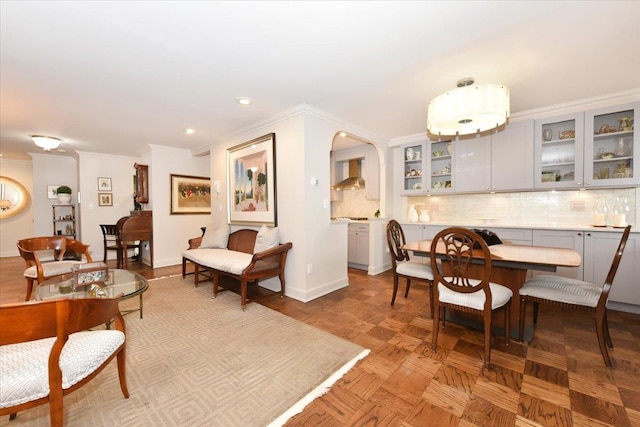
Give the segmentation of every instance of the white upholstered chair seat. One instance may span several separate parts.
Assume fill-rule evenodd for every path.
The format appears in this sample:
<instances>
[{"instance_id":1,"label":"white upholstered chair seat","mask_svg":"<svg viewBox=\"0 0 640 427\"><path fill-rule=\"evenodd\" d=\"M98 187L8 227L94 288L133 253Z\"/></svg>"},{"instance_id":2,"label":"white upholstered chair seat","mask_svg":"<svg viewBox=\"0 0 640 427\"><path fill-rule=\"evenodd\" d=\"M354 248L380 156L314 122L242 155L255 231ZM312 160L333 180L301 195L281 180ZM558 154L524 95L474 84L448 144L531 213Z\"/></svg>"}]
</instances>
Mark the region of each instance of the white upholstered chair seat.
<instances>
[{"instance_id":1,"label":"white upholstered chair seat","mask_svg":"<svg viewBox=\"0 0 640 427\"><path fill-rule=\"evenodd\" d=\"M216 248L198 248L183 251L182 256L187 259L197 264L207 267L237 275L241 275L244 270L248 267L254 255L238 251Z\"/></svg>"},{"instance_id":2,"label":"white upholstered chair seat","mask_svg":"<svg viewBox=\"0 0 640 427\"><path fill-rule=\"evenodd\" d=\"M52 277L64 274L71 272L74 265L80 264L87 261L67 260L59 261L46 262L42 263L43 274L45 278ZM36 279L38 278L37 266L33 265L24 270L24 277Z\"/></svg>"},{"instance_id":3,"label":"white upholstered chair seat","mask_svg":"<svg viewBox=\"0 0 640 427\"><path fill-rule=\"evenodd\" d=\"M444 303L452 304L466 307L482 311L486 300L485 292L481 289L475 292L467 293L455 292L440 283L438 286L439 300ZM508 288L504 286L490 282L489 285L491 291L492 301L492 310L503 306L509 302L513 295L512 291ZM473 287L482 281L475 279L469 279L469 282ZM452 281L451 277L445 277L446 281Z\"/></svg>"},{"instance_id":4,"label":"white upholstered chair seat","mask_svg":"<svg viewBox=\"0 0 640 427\"><path fill-rule=\"evenodd\" d=\"M431 268L428 264L420 262L414 261L403 261L397 263L396 272L398 274L419 278L427 280L433 280L434 278Z\"/></svg>"},{"instance_id":5,"label":"white upholstered chair seat","mask_svg":"<svg viewBox=\"0 0 640 427\"><path fill-rule=\"evenodd\" d=\"M579 280L559 276L545 275L541 275L527 281L519 291L520 295L538 298L542 298L547 300L590 307L596 307L599 299L602 292L602 288L591 283Z\"/></svg>"},{"instance_id":6,"label":"white upholstered chair seat","mask_svg":"<svg viewBox=\"0 0 640 427\"><path fill-rule=\"evenodd\" d=\"M0 408L9 407L38 399L49 395L48 361L50 353L56 338L46 338L22 343L0 346ZM125 335L119 330L99 330L78 332L70 335L62 351L59 364L62 372L62 389L67 389L88 376L103 364L125 341Z\"/></svg>"}]
</instances>

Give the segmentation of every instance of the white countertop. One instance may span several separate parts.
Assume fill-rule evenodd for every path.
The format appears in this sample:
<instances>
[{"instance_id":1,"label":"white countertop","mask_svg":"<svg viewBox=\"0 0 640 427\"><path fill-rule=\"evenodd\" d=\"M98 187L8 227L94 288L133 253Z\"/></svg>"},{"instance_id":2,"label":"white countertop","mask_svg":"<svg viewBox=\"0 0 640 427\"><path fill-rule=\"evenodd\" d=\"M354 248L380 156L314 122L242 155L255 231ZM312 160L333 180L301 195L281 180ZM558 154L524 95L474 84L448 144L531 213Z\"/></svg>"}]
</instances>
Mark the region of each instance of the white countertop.
<instances>
[{"instance_id":1,"label":"white countertop","mask_svg":"<svg viewBox=\"0 0 640 427\"><path fill-rule=\"evenodd\" d=\"M462 223L453 221L449 222L440 221L420 222L412 222L405 220L403 221L399 221L401 224L412 225L442 226L447 227L453 226L470 227L484 229L497 229L501 228L512 229L528 229L551 230L563 230L611 232L621 233L625 228L615 228L610 226L606 227L601 227L578 225L522 225L494 223L488 224L484 222L470 223ZM640 229L632 226L631 233L640 233Z\"/></svg>"}]
</instances>

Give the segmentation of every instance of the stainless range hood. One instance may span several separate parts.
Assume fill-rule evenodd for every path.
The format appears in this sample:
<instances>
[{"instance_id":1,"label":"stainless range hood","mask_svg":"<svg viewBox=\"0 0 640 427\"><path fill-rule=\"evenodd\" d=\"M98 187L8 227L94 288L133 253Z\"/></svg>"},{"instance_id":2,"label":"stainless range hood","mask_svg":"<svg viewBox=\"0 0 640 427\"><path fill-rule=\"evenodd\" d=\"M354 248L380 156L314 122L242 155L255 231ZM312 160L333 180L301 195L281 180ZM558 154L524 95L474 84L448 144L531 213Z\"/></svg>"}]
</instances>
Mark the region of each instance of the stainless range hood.
<instances>
[{"instance_id":1,"label":"stainless range hood","mask_svg":"<svg viewBox=\"0 0 640 427\"><path fill-rule=\"evenodd\" d=\"M361 160L357 159L349 160L349 177L343 180L331 187L333 190L337 190L339 191L344 190L361 189L365 188L365 180L361 176Z\"/></svg>"}]
</instances>

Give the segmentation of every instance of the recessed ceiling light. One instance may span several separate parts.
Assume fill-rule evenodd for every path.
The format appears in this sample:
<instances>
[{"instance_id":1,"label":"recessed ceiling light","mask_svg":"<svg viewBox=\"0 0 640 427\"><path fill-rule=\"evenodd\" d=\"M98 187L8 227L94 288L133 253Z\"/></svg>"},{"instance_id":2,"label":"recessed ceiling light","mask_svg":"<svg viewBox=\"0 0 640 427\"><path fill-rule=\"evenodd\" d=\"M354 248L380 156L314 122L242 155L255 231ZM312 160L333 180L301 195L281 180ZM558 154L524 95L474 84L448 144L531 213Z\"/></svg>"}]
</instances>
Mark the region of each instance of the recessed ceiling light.
<instances>
[{"instance_id":1,"label":"recessed ceiling light","mask_svg":"<svg viewBox=\"0 0 640 427\"><path fill-rule=\"evenodd\" d=\"M185 133L189 135L194 134L195 132L195 130L190 128L186 128L188 129L185 129Z\"/></svg>"},{"instance_id":2,"label":"recessed ceiling light","mask_svg":"<svg viewBox=\"0 0 640 427\"><path fill-rule=\"evenodd\" d=\"M344 137L348 136L347 135L347 133L345 132L341 132L340 131L339 136Z\"/></svg>"},{"instance_id":3,"label":"recessed ceiling light","mask_svg":"<svg viewBox=\"0 0 640 427\"><path fill-rule=\"evenodd\" d=\"M238 103L242 105L248 105L252 103L251 99L246 97L239 97L236 99L237 103Z\"/></svg>"}]
</instances>

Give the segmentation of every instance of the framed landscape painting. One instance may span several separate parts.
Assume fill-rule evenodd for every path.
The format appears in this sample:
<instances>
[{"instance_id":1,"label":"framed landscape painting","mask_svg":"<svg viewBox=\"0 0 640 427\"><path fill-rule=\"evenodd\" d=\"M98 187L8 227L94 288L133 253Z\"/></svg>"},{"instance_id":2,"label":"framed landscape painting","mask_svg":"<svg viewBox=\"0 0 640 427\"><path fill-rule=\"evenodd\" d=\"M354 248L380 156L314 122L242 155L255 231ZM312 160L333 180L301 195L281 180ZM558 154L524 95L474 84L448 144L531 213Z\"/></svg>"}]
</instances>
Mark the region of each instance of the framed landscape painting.
<instances>
[{"instance_id":1,"label":"framed landscape painting","mask_svg":"<svg viewBox=\"0 0 640 427\"><path fill-rule=\"evenodd\" d=\"M209 214L211 211L211 191L210 178L194 176L170 174L171 202L170 214Z\"/></svg>"},{"instance_id":2,"label":"framed landscape painting","mask_svg":"<svg viewBox=\"0 0 640 427\"><path fill-rule=\"evenodd\" d=\"M228 224L260 225L277 226L276 196L275 133L271 133L234 147L227 149L228 199Z\"/></svg>"}]
</instances>

